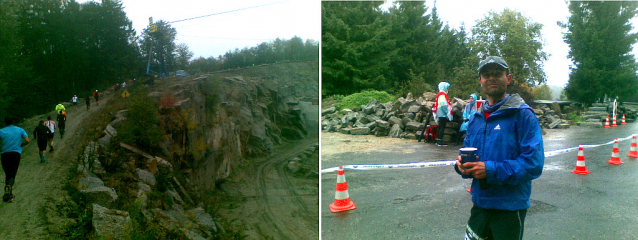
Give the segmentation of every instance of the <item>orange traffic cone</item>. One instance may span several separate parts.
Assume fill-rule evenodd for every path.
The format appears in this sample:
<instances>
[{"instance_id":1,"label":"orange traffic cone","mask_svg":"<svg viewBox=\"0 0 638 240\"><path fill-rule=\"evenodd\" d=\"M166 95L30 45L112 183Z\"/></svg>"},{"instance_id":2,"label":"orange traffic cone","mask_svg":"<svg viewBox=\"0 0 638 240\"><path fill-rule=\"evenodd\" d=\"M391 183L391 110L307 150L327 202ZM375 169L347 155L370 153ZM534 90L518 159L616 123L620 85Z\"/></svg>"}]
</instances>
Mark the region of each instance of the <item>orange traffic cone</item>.
<instances>
[{"instance_id":1,"label":"orange traffic cone","mask_svg":"<svg viewBox=\"0 0 638 240\"><path fill-rule=\"evenodd\" d=\"M625 163L621 161L619 155L618 142L616 138L613 147L611 159L607 161L607 163L617 165Z\"/></svg>"},{"instance_id":2,"label":"orange traffic cone","mask_svg":"<svg viewBox=\"0 0 638 240\"><path fill-rule=\"evenodd\" d=\"M571 172L574 173L584 175L588 174L591 172L587 170L585 164L585 156L584 158L582 143L579 147L579 152L578 152L576 168Z\"/></svg>"},{"instance_id":3,"label":"orange traffic cone","mask_svg":"<svg viewBox=\"0 0 638 240\"><path fill-rule=\"evenodd\" d=\"M625 114L623 114L622 121L621 120L621 125L626 125L625 116Z\"/></svg>"},{"instance_id":4,"label":"orange traffic cone","mask_svg":"<svg viewBox=\"0 0 638 240\"><path fill-rule=\"evenodd\" d=\"M611 128L609 124L609 116L606 117L606 121L604 127L605 128Z\"/></svg>"},{"instance_id":5,"label":"orange traffic cone","mask_svg":"<svg viewBox=\"0 0 638 240\"><path fill-rule=\"evenodd\" d=\"M335 202L329 205L330 210L334 213L356 209L355 203L351 201L349 197L345 175L343 168L343 166L339 166L336 188L335 198Z\"/></svg>"},{"instance_id":6,"label":"orange traffic cone","mask_svg":"<svg viewBox=\"0 0 638 240\"><path fill-rule=\"evenodd\" d=\"M638 143L636 141L636 136L634 133L633 137L629 154L627 156L629 157L638 158Z\"/></svg>"},{"instance_id":7,"label":"orange traffic cone","mask_svg":"<svg viewBox=\"0 0 638 240\"><path fill-rule=\"evenodd\" d=\"M611 126L612 127L617 127L618 125L616 123L616 116L614 113L613 118L613 122Z\"/></svg>"}]
</instances>

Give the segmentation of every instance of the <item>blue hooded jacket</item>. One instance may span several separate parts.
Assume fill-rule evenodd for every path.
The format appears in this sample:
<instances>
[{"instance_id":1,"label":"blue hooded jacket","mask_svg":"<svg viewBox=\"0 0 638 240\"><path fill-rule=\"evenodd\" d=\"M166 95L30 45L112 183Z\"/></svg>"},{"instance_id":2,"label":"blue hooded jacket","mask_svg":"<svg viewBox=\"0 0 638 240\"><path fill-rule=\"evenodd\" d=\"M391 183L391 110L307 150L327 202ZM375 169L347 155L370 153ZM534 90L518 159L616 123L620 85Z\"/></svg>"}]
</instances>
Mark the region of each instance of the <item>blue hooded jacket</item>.
<instances>
[{"instance_id":1,"label":"blue hooded jacket","mask_svg":"<svg viewBox=\"0 0 638 240\"><path fill-rule=\"evenodd\" d=\"M474 205L486 209L516 210L527 209L531 206L529 199L531 194L532 180L537 178L541 175L544 163L544 149L539 121L532 110L518 94L513 94L503 105L486 119L482 107L471 117L464 143L464 147L474 147L478 149L477 155L480 161L485 162L487 182L491 186L486 189L481 189L478 179L473 179L471 191ZM465 178L472 178L472 175L461 175ZM455 170L460 174L456 165Z\"/></svg>"}]
</instances>

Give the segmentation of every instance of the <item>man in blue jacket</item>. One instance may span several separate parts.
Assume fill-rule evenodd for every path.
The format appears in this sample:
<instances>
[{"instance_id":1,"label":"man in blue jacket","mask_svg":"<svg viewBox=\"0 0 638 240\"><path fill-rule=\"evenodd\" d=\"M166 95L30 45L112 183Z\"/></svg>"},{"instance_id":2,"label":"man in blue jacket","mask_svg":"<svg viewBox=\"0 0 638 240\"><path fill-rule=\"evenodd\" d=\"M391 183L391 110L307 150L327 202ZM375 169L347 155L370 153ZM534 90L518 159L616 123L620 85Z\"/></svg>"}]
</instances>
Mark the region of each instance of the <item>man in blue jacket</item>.
<instances>
[{"instance_id":1,"label":"man in blue jacket","mask_svg":"<svg viewBox=\"0 0 638 240\"><path fill-rule=\"evenodd\" d=\"M538 120L531 109L518 94L506 94L507 87L511 82L511 77L507 63L501 58L492 56L480 62L478 70L480 83L487 100L470 119L467 131L467 136L464 141L464 146L477 148L477 162L462 162L461 158L456 162L455 169L464 178L473 178L471 190L473 206L466 230L466 239L522 239L526 212L530 205L530 200L532 181L541 175L544 163L544 151L540 125Z\"/></svg>"}]
</instances>

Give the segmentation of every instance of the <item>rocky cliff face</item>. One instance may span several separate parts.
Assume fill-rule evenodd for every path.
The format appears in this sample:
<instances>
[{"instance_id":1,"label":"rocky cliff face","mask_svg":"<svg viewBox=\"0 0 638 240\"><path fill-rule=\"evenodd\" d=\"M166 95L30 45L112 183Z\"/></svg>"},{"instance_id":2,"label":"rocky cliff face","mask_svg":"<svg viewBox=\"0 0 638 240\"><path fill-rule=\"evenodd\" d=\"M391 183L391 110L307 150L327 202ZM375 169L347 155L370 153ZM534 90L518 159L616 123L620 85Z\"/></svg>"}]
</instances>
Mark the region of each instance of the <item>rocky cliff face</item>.
<instances>
[{"instance_id":1,"label":"rocky cliff face","mask_svg":"<svg viewBox=\"0 0 638 240\"><path fill-rule=\"evenodd\" d=\"M182 122L175 125L178 130L164 136L163 153L175 162L182 162L183 166L178 166L187 176L185 180L187 184L200 194L212 191L215 187L215 182L228 176L236 169L242 160L251 157L269 155L275 146L283 141L301 139L305 137L309 131L318 131L318 100L319 96L318 77L318 63L289 63L282 65L257 67L242 71L238 70L212 74L191 79L182 79L175 81L156 81L158 91L149 94L158 98L165 109L162 122Z\"/></svg>"}]
</instances>

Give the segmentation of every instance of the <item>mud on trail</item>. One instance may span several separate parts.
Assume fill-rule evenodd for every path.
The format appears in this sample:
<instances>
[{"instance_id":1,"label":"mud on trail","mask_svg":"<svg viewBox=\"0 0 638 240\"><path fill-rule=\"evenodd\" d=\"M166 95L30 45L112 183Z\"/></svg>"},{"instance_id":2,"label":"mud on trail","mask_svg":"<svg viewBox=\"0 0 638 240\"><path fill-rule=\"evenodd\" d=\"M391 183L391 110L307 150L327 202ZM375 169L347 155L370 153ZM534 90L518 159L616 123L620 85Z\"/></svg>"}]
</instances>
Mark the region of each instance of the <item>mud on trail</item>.
<instances>
[{"instance_id":1,"label":"mud on trail","mask_svg":"<svg viewBox=\"0 0 638 240\"><path fill-rule=\"evenodd\" d=\"M216 214L232 222L231 227L238 229L249 239L319 239L318 186L318 176L295 177L286 169L289 160L318 144L318 135L309 135L303 140L288 142L276 147L272 156L248 160L237 170L237 174L231 177L218 188L222 199ZM311 156L312 161L305 164L314 164L318 171L318 151Z\"/></svg>"},{"instance_id":2,"label":"mud on trail","mask_svg":"<svg viewBox=\"0 0 638 240\"><path fill-rule=\"evenodd\" d=\"M53 111L27 120L18 125L28 133L31 143L24 147L13 191L16 200L12 203L0 202L0 239L55 239L55 235L50 237L40 212L44 205L51 199L61 199L66 195L63 189L64 182L70 167L75 166L75 159L80 148L81 131L83 131L83 122L109 102L110 95L102 95L99 107L92 99L90 108L88 112L83 101L79 101L78 105L74 107L70 106L66 110L67 115L66 128L64 138L60 139L59 130L56 130L55 137L53 141L54 152L46 151L45 156L48 163L40 163L37 144L33 136L33 131L40 119L46 121L46 117L51 116L53 120L58 115ZM0 171L0 184L4 188L5 180L4 171Z\"/></svg>"}]
</instances>

